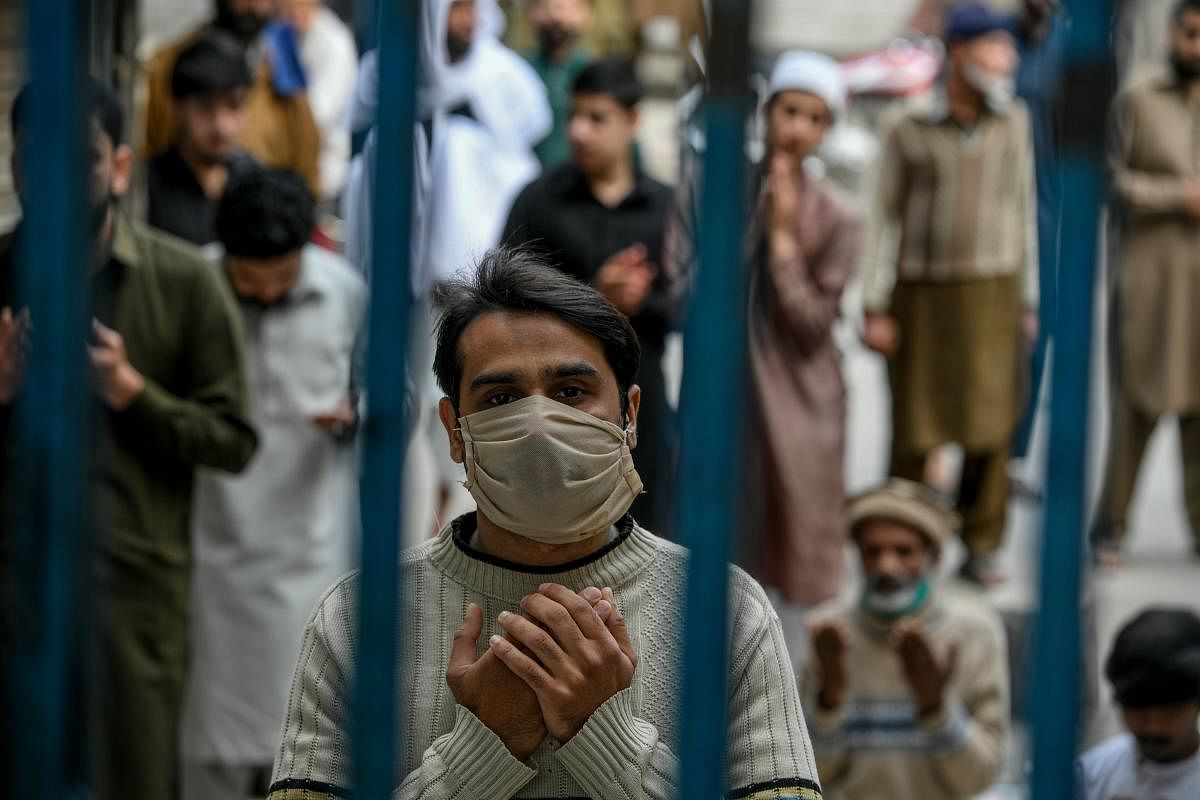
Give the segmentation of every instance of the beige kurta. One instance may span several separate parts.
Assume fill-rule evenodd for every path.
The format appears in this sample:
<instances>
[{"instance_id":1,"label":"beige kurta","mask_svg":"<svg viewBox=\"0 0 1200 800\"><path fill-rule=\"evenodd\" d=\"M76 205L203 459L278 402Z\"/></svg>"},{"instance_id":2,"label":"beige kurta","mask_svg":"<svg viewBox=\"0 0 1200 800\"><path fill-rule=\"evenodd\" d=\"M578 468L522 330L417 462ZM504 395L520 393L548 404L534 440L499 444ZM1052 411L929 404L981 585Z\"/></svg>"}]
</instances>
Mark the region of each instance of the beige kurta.
<instances>
[{"instance_id":1,"label":"beige kurta","mask_svg":"<svg viewBox=\"0 0 1200 800\"><path fill-rule=\"evenodd\" d=\"M1118 342L1116 384L1132 405L1147 415L1200 413L1200 266L1200 221L1187 213L1184 204L1185 187L1189 181L1200 181L1200 102L1188 100L1182 87L1172 78L1159 78L1122 94L1115 103L1110 161L1119 208L1121 233L1116 264L1116 306L1114 314Z\"/></svg>"},{"instance_id":2,"label":"beige kurta","mask_svg":"<svg viewBox=\"0 0 1200 800\"><path fill-rule=\"evenodd\" d=\"M246 119L241 142L244 149L267 166L290 170L302 176L315 196L319 195L320 187L318 164L320 149L320 135L307 100L303 94L287 97L277 94L272 86L269 62L264 59L246 99L245 114ZM159 51L145 66L147 99L142 147L144 155L149 158L167 149L174 142L175 130L171 91L171 76L176 59L201 33L201 28Z\"/></svg>"},{"instance_id":3,"label":"beige kurta","mask_svg":"<svg viewBox=\"0 0 1200 800\"><path fill-rule=\"evenodd\" d=\"M893 456L919 456L942 444L956 443L975 453L1005 448L1023 411L1021 309L1036 310L1039 300L1034 166L1028 111L1018 102L999 112L985 112L970 130L954 122L944 101L907 111L887 130L875 180L863 264L864 300L867 310L894 315L900 327L899 350L889 363L893 398Z\"/></svg>"},{"instance_id":4,"label":"beige kurta","mask_svg":"<svg viewBox=\"0 0 1200 800\"><path fill-rule=\"evenodd\" d=\"M849 201L824 179L798 177L799 209L795 225L801 255L791 261L758 257L752 265L749 337L758 424L751 458L758 458L763 495L762 554L758 575L764 584L778 588L789 602L812 606L835 596L840 587L845 531L842 466L845 434L845 391L838 352L831 330L838 317L841 295L857 264L861 222Z\"/></svg>"}]
</instances>

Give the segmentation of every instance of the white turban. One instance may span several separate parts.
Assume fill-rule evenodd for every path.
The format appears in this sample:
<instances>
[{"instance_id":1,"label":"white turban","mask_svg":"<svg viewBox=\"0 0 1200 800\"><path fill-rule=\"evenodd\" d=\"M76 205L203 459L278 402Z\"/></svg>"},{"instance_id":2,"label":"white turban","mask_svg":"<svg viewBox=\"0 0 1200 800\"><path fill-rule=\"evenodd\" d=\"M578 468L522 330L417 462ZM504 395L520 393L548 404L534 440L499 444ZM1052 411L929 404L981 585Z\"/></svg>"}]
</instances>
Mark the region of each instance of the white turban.
<instances>
[{"instance_id":1,"label":"white turban","mask_svg":"<svg viewBox=\"0 0 1200 800\"><path fill-rule=\"evenodd\" d=\"M847 86L840 64L828 56L810 51L789 51L780 56L771 75L767 95L768 101L779 93L790 90L806 92L815 95L824 101L835 119L840 118L847 108Z\"/></svg>"}]
</instances>

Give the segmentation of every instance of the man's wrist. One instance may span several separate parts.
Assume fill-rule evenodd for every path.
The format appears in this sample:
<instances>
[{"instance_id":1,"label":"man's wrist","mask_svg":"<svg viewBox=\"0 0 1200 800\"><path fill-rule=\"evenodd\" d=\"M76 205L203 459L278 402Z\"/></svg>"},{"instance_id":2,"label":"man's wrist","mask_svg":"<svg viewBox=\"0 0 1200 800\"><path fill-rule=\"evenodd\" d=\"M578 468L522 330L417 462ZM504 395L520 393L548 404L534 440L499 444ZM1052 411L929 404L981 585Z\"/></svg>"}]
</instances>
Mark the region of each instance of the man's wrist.
<instances>
[{"instance_id":1,"label":"man's wrist","mask_svg":"<svg viewBox=\"0 0 1200 800\"><path fill-rule=\"evenodd\" d=\"M925 699L918 698L918 710L921 719L935 719L942 715L945 705L944 700L940 695L935 699L931 698Z\"/></svg>"},{"instance_id":2,"label":"man's wrist","mask_svg":"<svg viewBox=\"0 0 1200 800\"><path fill-rule=\"evenodd\" d=\"M821 710L829 712L837 712L844 704L844 692L822 689L818 694L817 701Z\"/></svg>"},{"instance_id":3,"label":"man's wrist","mask_svg":"<svg viewBox=\"0 0 1200 800\"><path fill-rule=\"evenodd\" d=\"M108 402L111 408L116 411L122 411L128 408L144 390L146 383L145 378L130 364L126 362L115 371L108 393Z\"/></svg>"}]
</instances>

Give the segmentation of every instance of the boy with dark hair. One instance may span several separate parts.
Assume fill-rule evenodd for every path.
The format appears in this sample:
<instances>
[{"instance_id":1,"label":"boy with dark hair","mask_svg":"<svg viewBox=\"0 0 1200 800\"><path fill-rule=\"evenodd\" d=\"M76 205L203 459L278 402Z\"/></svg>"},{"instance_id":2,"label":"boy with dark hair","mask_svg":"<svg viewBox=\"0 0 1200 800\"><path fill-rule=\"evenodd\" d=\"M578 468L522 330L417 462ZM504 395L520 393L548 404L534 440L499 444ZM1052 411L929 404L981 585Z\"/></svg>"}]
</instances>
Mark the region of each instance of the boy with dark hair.
<instances>
[{"instance_id":1,"label":"boy with dark hair","mask_svg":"<svg viewBox=\"0 0 1200 800\"><path fill-rule=\"evenodd\" d=\"M675 327L680 283L662 260L666 221L672 199L672 191L639 169L633 154L643 91L631 61L615 56L590 63L578 76L573 89L569 131L572 159L552 167L520 193L510 212L503 240L509 246L525 245L542 254L554 267L594 287L630 319L642 346L642 366L636 378L645 398L641 420L639 461L650 492L634 505L634 515L667 534L669 462L673 448L670 432L672 425L661 361L667 333Z\"/></svg>"},{"instance_id":2,"label":"boy with dark hair","mask_svg":"<svg viewBox=\"0 0 1200 800\"><path fill-rule=\"evenodd\" d=\"M474 276L443 288L435 368L444 393L439 409L453 460L465 466L467 485L479 509L454 521L438 536L401 556L404 660L395 674L404 676L396 800L504 800L520 797L666 800L679 795L677 702L682 678L681 632L685 616L686 551L640 528L627 513L641 485L632 457L642 402L637 385L638 342L627 320L595 290L555 271L528 252L499 250L487 253ZM795 681L777 619L761 588L736 567L731 573L727 787L732 798L821 800ZM350 760L344 726L356 652L351 616L358 580L352 575L329 590L306 628L275 772L272 799L346 797Z\"/></svg>"},{"instance_id":3,"label":"boy with dark hair","mask_svg":"<svg viewBox=\"0 0 1200 800\"><path fill-rule=\"evenodd\" d=\"M245 124L247 94L251 85L251 76L240 46L230 35L214 30L203 33L179 55L172 72L171 91L176 126L174 144L149 162L147 176L147 221L149 225L201 246L216 241L215 216L217 203L229 180L250 168L255 160L242 151L239 145Z\"/></svg>"},{"instance_id":4,"label":"boy with dark hair","mask_svg":"<svg viewBox=\"0 0 1200 800\"><path fill-rule=\"evenodd\" d=\"M146 158L152 158L172 146L178 121L172 97L172 78L174 65L181 53L202 36L210 32L219 32L232 37L253 77L245 98L245 123L239 143L251 154L268 166L291 170L302 176L314 194L319 192L318 166L320 135L307 99L305 81L299 70L294 35L281 25L271 23L276 0L216 0L215 18L156 53L146 66L147 91L143 151Z\"/></svg>"},{"instance_id":5,"label":"boy with dark hair","mask_svg":"<svg viewBox=\"0 0 1200 800\"><path fill-rule=\"evenodd\" d=\"M115 208L129 187L134 155L121 136L122 114L109 88L97 84L93 89L89 166L91 263L79 267L79 278L89 281L94 335L87 349L95 397L90 460L95 555L91 627L94 673L102 678L90 703L94 770L90 788L99 800L159 800L172 797L177 785L177 751L187 649L188 591L192 560L188 523L197 466L236 474L249 462L258 440L246 416L246 390L239 323L228 291L191 247L130 221ZM24 301L9 284L26 230L20 228L0 240L0 308L26 322L16 346L29 339L36 348L38 320L19 315ZM22 170L24 152L39 145L29 137L25 108L29 91L54 91L55 87L42 85L24 89L13 106L14 174L19 194L29 178ZM22 376L7 374L0 378L0 406L21 403ZM13 341L5 336L0 348L11 348Z\"/></svg>"},{"instance_id":6,"label":"boy with dark hair","mask_svg":"<svg viewBox=\"0 0 1200 800\"><path fill-rule=\"evenodd\" d=\"M364 333L367 285L341 257L309 243L314 220L314 200L298 175L256 167L229 185L217 211L217 229L224 252L223 271L239 302L247 364L251 418L261 434L261 446L243 474L234 480L207 470L198 474L192 527L195 568L192 585L191 658L181 744L184 800L235 800L264 796L277 746L297 641L312 608L326 588L351 568L358 515L355 447L358 383L356 358Z\"/></svg>"},{"instance_id":7,"label":"boy with dark hair","mask_svg":"<svg viewBox=\"0 0 1200 800\"><path fill-rule=\"evenodd\" d=\"M1200 618L1192 610L1160 607L1147 609L1125 625L1115 640L1104 670L1130 733L1101 744L1082 757L1079 766L1082 800L1121 800L1125 798L1152 798L1156 800L1189 800L1200 796Z\"/></svg>"}]
</instances>

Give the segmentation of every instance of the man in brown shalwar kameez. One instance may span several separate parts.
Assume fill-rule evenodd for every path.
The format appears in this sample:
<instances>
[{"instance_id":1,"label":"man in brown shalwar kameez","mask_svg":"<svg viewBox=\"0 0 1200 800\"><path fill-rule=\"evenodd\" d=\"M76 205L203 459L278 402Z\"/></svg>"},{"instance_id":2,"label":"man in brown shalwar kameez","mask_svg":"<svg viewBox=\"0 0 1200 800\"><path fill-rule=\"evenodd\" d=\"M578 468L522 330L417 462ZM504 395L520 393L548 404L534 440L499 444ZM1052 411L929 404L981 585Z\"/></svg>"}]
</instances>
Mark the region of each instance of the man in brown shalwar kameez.
<instances>
[{"instance_id":1,"label":"man in brown shalwar kameez","mask_svg":"<svg viewBox=\"0 0 1200 800\"><path fill-rule=\"evenodd\" d=\"M891 475L922 481L930 453L951 442L962 447L965 455L958 499L969 556L962 569L963 577L983 584L1001 580L991 558L1002 544L1010 482L1007 467L1010 441L1023 410L1023 375L1028 343L1036 340L1038 291L1035 182L1029 117L1024 105L1013 99L1013 76L1018 62L1009 18L978 4L957 5L947 20L948 69L945 90L932 107L907 111L885 135L874 193L864 264L865 344L889 358L893 432Z\"/></svg>"},{"instance_id":2,"label":"man in brown shalwar kameez","mask_svg":"<svg viewBox=\"0 0 1200 800\"><path fill-rule=\"evenodd\" d=\"M1162 415L1177 415L1181 434L1186 503L1196 555L1200 556L1200 0L1179 1L1171 25L1171 73L1131 89L1118 98L1114 110L1110 157L1120 236L1114 267L1115 280L1111 318L1113 328L1112 435L1104 489L1093 534L1097 560L1104 565L1119 566L1128 508L1147 443Z\"/></svg>"},{"instance_id":3,"label":"man in brown shalwar kameez","mask_svg":"<svg viewBox=\"0 0 1200 800\"><path fill-rule=\"evenodd\" d=\"M829 182L806 169L805 160L818 150L827 130L845 109L846 89L839 64L824 56L803 51L783 54L773 72L766 107L767 151L755 233L760 246L752 263L749 337L758 429L752 456L757 458L763 501L758 577L788 605L809 607L834 597L840 588L845 542L843 470L845 392L838 350L832 336L842 293L857 263L861 223L849 200Z\"/></svg>"}]
</instances>

